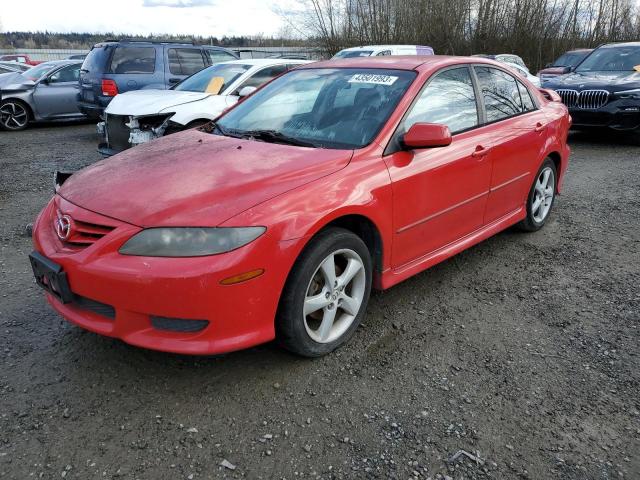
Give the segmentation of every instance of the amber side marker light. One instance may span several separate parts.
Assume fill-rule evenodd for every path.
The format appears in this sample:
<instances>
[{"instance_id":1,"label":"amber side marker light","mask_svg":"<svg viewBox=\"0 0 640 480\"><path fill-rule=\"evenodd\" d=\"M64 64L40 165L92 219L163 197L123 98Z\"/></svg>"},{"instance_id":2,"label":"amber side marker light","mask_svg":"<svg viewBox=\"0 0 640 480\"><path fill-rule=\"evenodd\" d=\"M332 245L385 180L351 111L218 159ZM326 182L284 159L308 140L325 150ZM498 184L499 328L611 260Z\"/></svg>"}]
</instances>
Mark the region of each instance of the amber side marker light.
<instances>
[{"instance_id":1,"label":"amber side marker light","mask_svg":"<svg viewBox=\"0 0 640 480\"><path fill-rule=\"evenodd\" d=\"M243 282L257 277L263 274L265 270L263 269L258 269L247 272L224 279L219 282L223 285L231 285Z\"/></svg>"}]
</instances>

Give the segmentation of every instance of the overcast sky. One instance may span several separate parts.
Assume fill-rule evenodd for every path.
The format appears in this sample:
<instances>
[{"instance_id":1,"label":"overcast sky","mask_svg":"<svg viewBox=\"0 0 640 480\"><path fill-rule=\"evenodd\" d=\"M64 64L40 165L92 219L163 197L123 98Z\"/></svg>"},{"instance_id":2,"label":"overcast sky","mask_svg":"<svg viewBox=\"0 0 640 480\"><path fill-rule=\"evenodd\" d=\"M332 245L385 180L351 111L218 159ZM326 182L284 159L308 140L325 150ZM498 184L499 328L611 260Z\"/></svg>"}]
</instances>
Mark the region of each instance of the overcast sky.
<instances>
[{"instance_id":1,"label":"overcast sky","mask_svg":"<svg viewBox=\"0 0 640 480\"><path fill-rule=\"evenodd\" d=\"M80 32L109 32L129 34L174 33L210 36L263 34L267 36L276 35L285 23L277 12L288 12L300 4L295 0L100 0L2 0L0 11L0 24L2 31L35 31Z\"/></svg>"}]
</instances>

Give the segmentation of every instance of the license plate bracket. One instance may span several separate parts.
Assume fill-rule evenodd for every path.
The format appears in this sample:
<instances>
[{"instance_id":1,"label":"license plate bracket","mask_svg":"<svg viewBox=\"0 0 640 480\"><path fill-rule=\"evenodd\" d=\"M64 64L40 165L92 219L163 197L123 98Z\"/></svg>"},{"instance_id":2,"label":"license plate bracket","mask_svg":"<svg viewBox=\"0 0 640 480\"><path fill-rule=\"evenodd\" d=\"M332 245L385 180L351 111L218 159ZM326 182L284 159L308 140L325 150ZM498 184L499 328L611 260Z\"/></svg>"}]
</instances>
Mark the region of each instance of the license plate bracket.
<instances>
[{"instance_id":1,"label":"license plate bracket","mask_svg":"<svg viewBox=\"0 0 640 480\"><path fill-rule=\"evenodd\" d=\"M35 279L37 284L46 291L54 296L63 303L69 303L73 301L73 294L69 286L66 272L64 272L62 266L54 262L34 250L29 256L30 261Z\"/></svg>"}]
</instances>

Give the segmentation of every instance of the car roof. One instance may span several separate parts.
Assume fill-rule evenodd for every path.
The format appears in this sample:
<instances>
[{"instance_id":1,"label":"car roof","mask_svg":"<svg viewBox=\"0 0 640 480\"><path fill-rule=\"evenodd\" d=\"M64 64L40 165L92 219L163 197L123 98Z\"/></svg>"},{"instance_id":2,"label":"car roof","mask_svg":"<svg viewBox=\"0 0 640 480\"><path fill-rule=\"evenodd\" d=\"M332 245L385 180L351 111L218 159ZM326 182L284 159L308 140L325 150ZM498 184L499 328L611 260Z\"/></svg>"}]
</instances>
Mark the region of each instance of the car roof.
<instances>
[{"instance_id":1,"label":"car roof","mask_svg":"<svg viewBox=\"0 0 640 480\"><path fill-rule=\"evenodd\" d=\"M262 59L243 59L221 62L217 63L234 64L238 64L256 66L281 65L279 64L306 64L312 62L309 60L287 59L277 58L266 58Z\"/></svg>"},{"instance_id":2,"label":"car roof","mask_svg":"<svg viewBox=\"0 0 640 480\"><path fill-rule=\"evenodd\" d=\"M62 60L55 60L43 62L38 65L51 65L53 66L60 65L83 64L82 60L64 59Z\"/></svg>"},{"instance_id":3,"label":"car roof","mask_svg":"<svg viewBox=\"0 0 640 480\"><path fill-rule=\"evenodd\" d=\"M383 44L381 45L371 45L359 46L342 49L341 51L356 51L361 50L382 49L405 48L426 47L428 46L424 45L412 45L404 44L400 45L396 44Z\"/></svg>"},{"instance_id":4,"label":"car roof","mask_svg":"<svg viewBox=\"0 0 640 480\"><path fill-rule=\"evenodd\" d=\"M470 57L438 55L407 55L405 56L390 56L368 57L344 58L317 62L301 67L306 69L311 68L377 68L403 70L420 70L430 68L440 68L448 65L452 65L464 63L484 63L492 65L501 65L501 63L480 57Z\"/></svg>"},{"instance_id":5,"label":"car roof","mask_svg":"<svg viewBox=\"0 0 640 480\"><path fill-rule=\"evenodd\" d=\"M637 42L628 42L610 43L604 44L599 47L600 48L608 48L623 47L640 46L640 42L636 41Z\"/></svg>"}]
</instances>

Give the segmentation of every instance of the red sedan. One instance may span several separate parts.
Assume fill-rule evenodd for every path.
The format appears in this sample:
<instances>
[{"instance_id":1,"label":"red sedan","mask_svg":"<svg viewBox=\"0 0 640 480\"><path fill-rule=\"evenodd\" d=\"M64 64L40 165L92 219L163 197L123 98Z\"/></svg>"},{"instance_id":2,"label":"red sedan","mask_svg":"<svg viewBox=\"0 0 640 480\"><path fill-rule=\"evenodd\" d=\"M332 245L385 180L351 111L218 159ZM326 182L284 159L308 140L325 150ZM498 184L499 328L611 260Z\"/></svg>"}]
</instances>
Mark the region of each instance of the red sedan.
<instances>
[{"instance_id":1,"label":"red sedan","mask_svg":"<svg viewBox=\"0 0 640 480\"><path fill-rule=\"evenodd\" d=\"M275 339L293 352L316 357L336 349L353 335L365 312L371 288L385 289L513 225L532 232L544 226L562 184L570 153L566 140L571 121L566 108L553 92L540 91L496 62L477 58L412 56L338 60L307 65L281 76L221 116L215 124L166 137L122 153L77 172L64 183L38 217L34 229L34 251L30 257L37 281L46 291L47 300L66 319L86 329L146 348L189 354L213 354L245 348Z\"/></svg>"}]
</instances>

